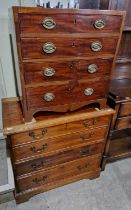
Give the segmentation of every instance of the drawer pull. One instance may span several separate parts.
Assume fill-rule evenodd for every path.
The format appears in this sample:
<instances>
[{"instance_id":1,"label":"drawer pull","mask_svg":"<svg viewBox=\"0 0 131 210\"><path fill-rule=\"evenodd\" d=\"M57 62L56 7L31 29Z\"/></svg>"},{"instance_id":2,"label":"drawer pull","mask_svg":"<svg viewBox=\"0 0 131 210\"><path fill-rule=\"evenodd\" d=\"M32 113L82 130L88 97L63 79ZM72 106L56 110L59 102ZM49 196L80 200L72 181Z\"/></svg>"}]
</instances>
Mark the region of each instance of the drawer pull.
<instances>
[{"instance_id":1,"label":"drawer pull","mask_svg":"<svg viewBox=\"0 0 131 210\"><path fill-rule=\"evenodd\" d=\"M84 141L88 140L93 137L95 133L93 132L91 133L87 136L80 136L80 138L83 142Z\"/></svg>"},{"instance_id":2,"label":"drawer pull","mask_svg":"<svg viewBox=\"0 0 131 210\"><path fill-rule=\"evenodd\" d=\"M96 72L97 72L98 68L99 67L95 64L90 64L88 67L88 72L92 74Z\"/></svg>"},{"instance_id":3,"label":"drawer pull","mask_svg":"<svg viewBox=\"0 0 131 210\"><path fill-rule=\"evenodd\" d=\"M54 100L55 96L53 93L47 93L41 98L44 98L45 101L49 102Z\"/></svg>"},{"instance_id":4,"label":"drawer pull","mask_svg":"<svg viewBox=\"0 0 131 210\"><path fill-rule=\"evenodd\" d=\"M33 169L34 170L42 168L44 166L44 162L42 161L41 160L40 164L35 164L37 163L31 164L31 166Z\"/></svg>"},{"instance_id":5,"label":"drawer pull","mask_svg":"<svg viewBox=\"0 0 131 210\"><path fill-rule=\"evenodd\" d=\"M105 22L101 19L97 20L96 20L94 24L94 25L96 29L101 29L105 27Z\"/></svg>"},{"instance_id":6,"label":"drawer pull","mask_svg":"<svg viewBox=\"0 0 131 210\"><path fill-rule=\"evenodd\" d=\"M36 178L32 179L32 183L33 182L37 184L40 184L46 181L48 178L47 176L43 176L42 179L40 179Z\"/></svg>"},{"instance_id":7,"label":"drawer pull","mask_svg":"<svg viewBox=\"0 0 131 210\"><path fill-rule=\"evenodd\" d=\"M89 165L87 163L83 166L80 165L78 166L77 167L78 170L82 170L86 168L88 168Z\"/></svg>"},{"instance_id":8,"label":"drawer pull","mask_svg":"<svg viewBox=\"0 0 131 210\"><path fill-rule=\"evenodd\" d=\"M40 139L47 133L47 129L46 128L42 129L42 130L40 135L36 134L35 133L34 131L30 131L28 135L34 139Z\"/></svg>"},{"instance_id":9,"label":"drawer pull","mask_svg":"<svg viewBox=\"0 0 131 210\"><path fill-rule=\"evenodd\" d=\"M89 147L88 149L81 151L80 152L80 156L86 156L90 154L91 150Z\"/></svg>"},{"instance_id":10,"label":"drawer pull","mask_svg":"<svg viewBox=\"0 0 131 210\"><path fill-rule=\"evenodd\" d=\"M102 48L102 43L98 41L97 42L93 42L91 45L91 47L92 51L97 52L101 50Z\"/></svg>"},{"instance_id":11,"label":"drawer pull","mask_svg":"<svg viewBox=\"0 0 131 210\"><path fill-rule=\"evenodd\" d=\"M44 19L42 23L43 27L47 29L51 29L55 28L56 24L54 20L52 18L48 17Z\"/></svg>"},{"instance_id":12,"label":"drawer pull","mask_svg":"<svg viewBox=\"0 0 131 210\"><path fill-rule=\"evenodd\" d=\"M48 67L43 70L43 75L49 77L53 77L51 76L55 75L55 69L53 68Z\"/></svg>"},{"instance_id":13,"label":"drawer pull","mask_svg":"<svg viewBox=\"0 0 131 210\"><path fill-rule=\"evenodd\" d=\"M31 147L30 150L35 153L38 152L40 152L45 150L49 147L48 146L47 144L43 144L41 148L38 149L34 146Z\"/></svg>"},{"instance_id":14,"label":"drawer pull","mask_svg":"<svg viewBox=\"0 0 131 210\"><path fill-rule=\"evenodd\" d=\"M47 133L47 129L46 128L42 129L42 130L40 135L36 135L34 131L31 131L27 134L34 139L40 139Z\"/></svg>"},{"instance_id":15,"label":"drawer pull","mask_svg":"<svg viewBox=\"0 0 131 210\"><path fill-rule=\"evenodd\" d=\"M87 88L84 90L84 94L87 96L92 95L94 91L92 88Z\"/></svg>"},{"instance_id":16,"label":"drawer pull","mask_svg":"<svg viewBox=\"0 0 131 210\"><path fill-rule=\"evenodd\" d=\"M43 47L43 51L48 54L54 53L56 49L56 47L53 43L49 42L48 42L44 44Z\"/></svg>"}]
</instances>

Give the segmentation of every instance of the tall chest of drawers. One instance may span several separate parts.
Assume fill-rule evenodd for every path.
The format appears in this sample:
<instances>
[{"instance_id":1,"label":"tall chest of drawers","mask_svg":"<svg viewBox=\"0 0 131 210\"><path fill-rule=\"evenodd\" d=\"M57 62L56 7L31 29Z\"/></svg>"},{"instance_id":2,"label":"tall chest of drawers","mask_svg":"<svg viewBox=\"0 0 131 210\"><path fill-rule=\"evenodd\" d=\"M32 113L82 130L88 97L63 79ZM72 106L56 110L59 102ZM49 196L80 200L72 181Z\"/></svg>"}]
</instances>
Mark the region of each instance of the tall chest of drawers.
<instances>
[{"instance_id":1,"label":"tall chest of drawers","mask_svg":"<svg viewBox=\"0 0 131 210\"><path fill-rule=\"evenodd\" d=\"M11 156L15 180L15 197L17 203L24 202L34 195L63 185L83 179L92 179L100 176L102 156L106 154L106 150L105 149L108 142L106 141L112 117L114 110L106 106L101 110L93 108L87 108L67 114L46 113L42 115L37 115L34 122L24 124L23 117L19 101L16 99L4 99L2 104L3 112L3 125L4 129L3 131L4 135L7 135Z\"/></svg>"},{"instance_id":2,"label":"tall chest of drawers","mask_svg":"<svg viewBox=\"0 0 131 210\"><path fill-rule=\"evenodd\" d=\"M13 12L15 27L16 38L18 53L20 72L22 95L22 103L24 118L26 122L31 121L34 114L40 111L52 111L65 112L69 110L74 110L90 103L97 102L102 106L102 100L100 99L106 98L111 70L118 50L122 30L125 17L125 12L115 11L86 10L68 9L51 9L14 7Z\"/></svg>"}]
</instances>

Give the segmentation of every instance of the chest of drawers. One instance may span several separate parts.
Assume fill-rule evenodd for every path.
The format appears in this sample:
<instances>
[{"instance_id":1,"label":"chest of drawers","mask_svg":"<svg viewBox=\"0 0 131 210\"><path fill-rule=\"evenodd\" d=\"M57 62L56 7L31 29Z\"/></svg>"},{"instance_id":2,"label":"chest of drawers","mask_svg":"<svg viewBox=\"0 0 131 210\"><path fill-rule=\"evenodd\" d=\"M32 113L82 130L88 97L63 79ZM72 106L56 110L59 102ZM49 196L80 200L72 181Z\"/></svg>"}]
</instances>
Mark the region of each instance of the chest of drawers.
<instances>
[{"instance_id":1,"label":"chest of drawers","mask_svg":"<svg viewBox=\"0 0 131 210\"><path fill-rule=\"evenodd\" d=\"M24 118L26 122L31 121L34 114L40 111L52 111L65 112L71 109L71 111L94 102L98 102L101 107L101 99L106 98L111 70L118 49L125 16L125 12L112 11L88 10L66 9L51 9L14 7L13 12L18 53L21 85L22 91L22 103ZM18 81L19 79L19 69L18 71Z\"/></svg>"},{"instance_id":2,"label":"chest of drawers","mask_svg":"<svg viewBox=\"0 0 131 210\"><path fill-rule=\"evenodd\" d=\"M48 113L41 115L37 115L34 122L25 124L20 106L20 102L16 99L4 99L2 103L3 113L3 119L4 135L7 135L11 156L14 173L16 190L15 193L16 202L19 203L27 200L32 196L39 193L85 178L92 179L100 176L101 166L102 155L106 153L105 149L107 142L107 136L114 110L106 106L100 110L93 108L87 108L72 112L69 114Z\"/></svg>"},{"instance_id":3,"label":"chest of drawers","mask_svg":"<svg viewBox=\"0 0 131 210\"><path fill-rule=\"evenodd\" d=\"M123 79L115 80L111 82L110 92L108 98L108 104L113 108L117 111L116 112L113 118L109 137L110 141L109 146L107 149L108 150L107 155L105 158L104 162L111 162L125 158L127 158L131 157L131 79L129 78L127 79Z\"/></svg>"}]
</instances>

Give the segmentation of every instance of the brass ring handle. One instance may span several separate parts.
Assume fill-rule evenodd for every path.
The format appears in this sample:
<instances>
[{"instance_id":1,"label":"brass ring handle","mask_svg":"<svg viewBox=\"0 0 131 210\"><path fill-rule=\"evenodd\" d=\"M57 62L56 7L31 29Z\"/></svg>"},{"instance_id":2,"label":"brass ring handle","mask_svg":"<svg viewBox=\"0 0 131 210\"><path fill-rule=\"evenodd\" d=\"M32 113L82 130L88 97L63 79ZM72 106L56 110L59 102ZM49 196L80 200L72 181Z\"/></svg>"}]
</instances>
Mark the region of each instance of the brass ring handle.
<instances>
[{"instance_id":1,"label":"brass ring handle","mask_svg":"<svg viewBox=\"0 0 131 210\"><path fill-rule=\"evenodd\" d=\"M96 72L97 72L98 68L99 67L95 64L90 64L88 67L88 72L92 74Z\"/></svg>"},{"instance_id":2,"label":"brass ring handle","mask_svg":"<svg viewBox=\"0 0 131 210\"><path fill-rule=\"evenodd\" d=\"M43 75L47 77L51 77L55 75L55 69L50 67L46 67L48 68L43 69Z\"/></svg>"},{"instance_id":3,"label":"brass ring handle","mask_svg":"<svg viewBox=\"0 0 131 210\"><path fill-rule=\"evenodd\" d=\"M55 28L56 24L54 20L50 17L46 17L43 21L42 24L45 29L51 29Z\"/></svg>"},{"instance_id":4,"label":"brass ring handle","mask_svg":"<svg viewBox=\"0 0 131 210\"><path fill-rule=\"evenodd\" d=\"M87 96L92 95L94 92L95 91L91 88L87 88L84 90L84 94Z\"/></svg>"},{"instance_id":5,"label":"brass ring handle","mask_svg":"<svg viewBox=\"0 0 131 210\"><path fill-rule=\"evenodd\" d=\"M55 96L53 93L46 93L46 95L45 93L43 97L42 97L45 101L50 102L54 100Z\"/></svg>"},{"instance_id":6,"label":"brass ring handle","mask_svg":"<svg viewBox=\"0 0 131 210\"><path fill-rule=\"evenodd\" d=\"M48 145L47 144L43 144L41 148L38 149L34 146L31 147L30 150L35 153L38 152L44 151L44 150L48 148Z\"/></svg>"},{"instance_id":7,"label":"brass ring handle","mask_svg":"<svg viewBox=\"0 0 131 210\"><path fill-rule=\"evenodd\" d=\"M105 23L102 19L99 19L95 21L94 25L96 29L103 29L104 28L106 24Z\"/></svg>"},{"instance_id":8,"label":"brass ring handle","mask_svg":"<svg viewBox=\"0 0 131 210\"><path fill-rule=\"evenodd\" d=\"M36 178L32 179L32 183L33 182L37 184L45 182L48 178L47 176L43 176L42 179L40 179Z\"/></svg>"},{"instance_id":9,"label":"brass ring handle","mask_svg":"<svg viewBox=\"0 0 131 210\"><path fill-rule=\"evenodd\" d=\"M94 42L91 44L91 47L92 51L97 52L101 50L102 48L102 43L98 41Z\"/></svg>"},{"instance_id":10,"label":"brass ring handle","mask_svg":"<svg viewBox=\"0 0 131 210\"><path fill-rule=\"evenodd\" d=\"M34 131L31 131L27 134L34 139L40 139L47 133L47 129L46 128L42 129L42 130L40 135L36 135Z\"/></svg>"},{"instance_id":11,"label":"brass ring handle","mask_svg":"<svg viewBox=\"0 0 131 210\"><path fill-rule=\"evenodd\" d=\"M43 47L43 51L48 54L54 53L56 49L56 47L53 43L49 42L48 42L44 44Z\"/></svg>"}]
</instances>

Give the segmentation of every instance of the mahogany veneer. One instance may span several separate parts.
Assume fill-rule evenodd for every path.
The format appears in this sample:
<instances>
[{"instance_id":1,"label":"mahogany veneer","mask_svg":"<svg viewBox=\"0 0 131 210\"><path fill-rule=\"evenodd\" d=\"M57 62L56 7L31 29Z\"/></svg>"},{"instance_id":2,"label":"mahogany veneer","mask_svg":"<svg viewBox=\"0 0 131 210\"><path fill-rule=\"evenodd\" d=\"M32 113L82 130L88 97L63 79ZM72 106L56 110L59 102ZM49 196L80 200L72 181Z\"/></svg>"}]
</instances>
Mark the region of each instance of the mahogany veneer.
<instances>
[{"instance_id":1,"label":"mahogany veneer","mask_svg":"<svg viewBox=\"0 0 131 210\"><path fill-rule=\"evenodd\" d=\"M107 95L111 70L118 50L125 17L125 12L115 11L86 10L70 9L51 9L35 8L13 7L13 12L15 27L16 38L18 53L20 72L21 85L22 93L22 103L24 119L27 122L32 120L34 114L40 111L52 111L63 112L75 110L85 105L98 101L101 107L102 107L101 99L105 99ZM19 71L18 73L18 82L19 80Z\"/></svg>"}]
</instances>

